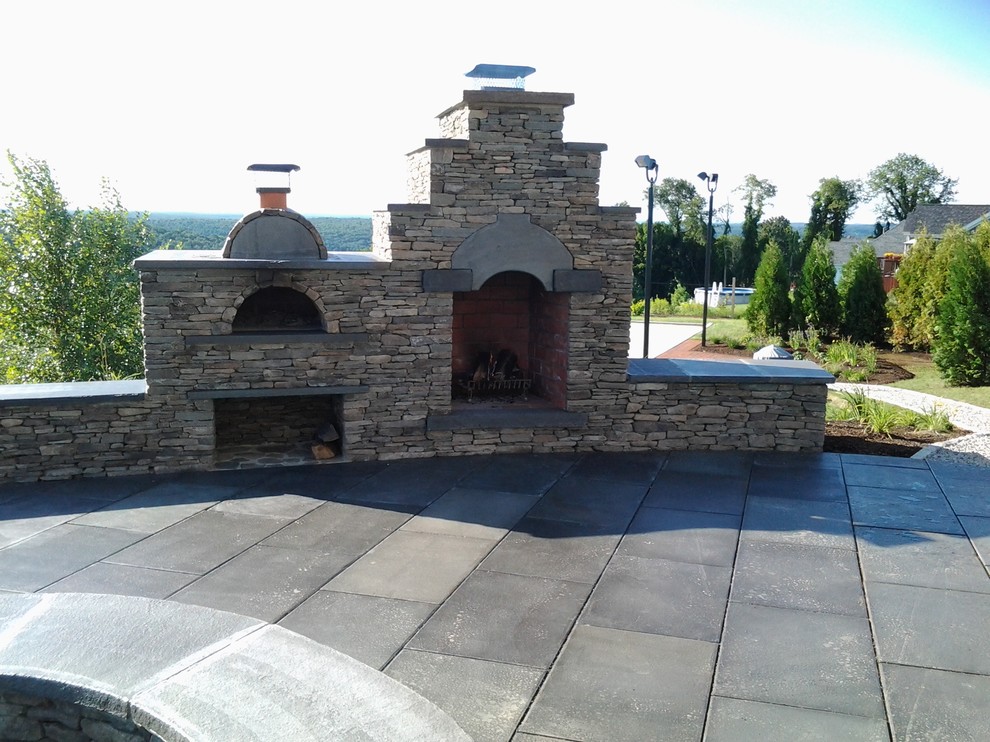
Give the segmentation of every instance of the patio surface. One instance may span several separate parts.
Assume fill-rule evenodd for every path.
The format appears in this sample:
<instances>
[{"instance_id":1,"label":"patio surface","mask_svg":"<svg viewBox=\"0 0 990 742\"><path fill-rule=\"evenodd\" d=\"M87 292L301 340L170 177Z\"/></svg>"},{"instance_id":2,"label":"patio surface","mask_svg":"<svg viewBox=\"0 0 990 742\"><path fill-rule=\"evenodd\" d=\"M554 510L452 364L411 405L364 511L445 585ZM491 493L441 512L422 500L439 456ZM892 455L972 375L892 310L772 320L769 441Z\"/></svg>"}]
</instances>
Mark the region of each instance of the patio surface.
<instances>
[{"instance_id":1,"label":"patio surface","mask_svg":"<svg viewBox=\"0 0 990 742\"><path fill-rule=\"evenodd\" d=\"M935 461L835 455L772 454L706 453L489 456L76 481L0 487L0 591L108 593L195 604L275 623L382 670L439 706L476 740L642 742L646 740L990 740L990 484L985 470Z\"/></svg>"}]
</instances>

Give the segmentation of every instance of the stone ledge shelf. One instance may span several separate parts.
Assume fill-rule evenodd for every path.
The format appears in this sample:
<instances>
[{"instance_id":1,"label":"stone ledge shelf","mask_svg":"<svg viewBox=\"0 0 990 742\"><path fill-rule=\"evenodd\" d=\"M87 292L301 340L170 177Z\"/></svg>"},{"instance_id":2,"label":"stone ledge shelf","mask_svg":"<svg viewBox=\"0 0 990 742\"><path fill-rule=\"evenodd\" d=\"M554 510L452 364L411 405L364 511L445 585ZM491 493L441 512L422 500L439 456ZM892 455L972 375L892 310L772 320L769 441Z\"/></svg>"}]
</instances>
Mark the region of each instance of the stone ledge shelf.
<instances>
[{"instance_id":1,"label":"stone ledge shelf","mask_svg":"<svg viewBox=\"0 0 990 742\"><path fill-rule=\"evenodd\" d=\"M144 378L136 380L26 384L0 385L0 407L11 406L42 406L66 403L70 404L79 403L85 404L112 403L143 400L147 392L147 384Z\"/></svg>"},{"instance_id":2,"label":"stone ledge shelf","mask_svg":"<svg viewBox=\"0 0 990 742\"><path fill-rule=\"evenodd\" d=\"M284 332L272 332L270 333L239 333L224 335L186 336L185 341L186 346L239 347L253 345L295 345L349 346L368 342L369 333Z\"/></svg>"},{"instance_id":3,"label":"stone ledge shelf","mask_svg":"<svg viewBox=\"0 0 990 742\"><path fill-rule=\"evenodd\" d=\"M136 259L134 265L139 271L187 269L204 270L217 269L226 270L249 269L338 271L385 270L391 268L391 262L378 257L370 252L328 252L327 260L317 259L250 259L224 258L219 251L199 250L158 250Z\"/></svg>"},{"instance_id":4,"label":"stone ledge shelf","mask_svg":"<svg viewBox=\"0 0 990 742\"><path fill-rule=\"evenodd\" d=\"M169 742L265 742L277 740L354 740L471 742L467 734L437 707L402 684L352 658L285 629L252 618L174 602L131 597L54 593L0 595L0 690L94 708L131 721Z\"/></svg>"},{"instance_id":5,"label":"stone ledge shelf","mask_svg":"<svg viewBox=\"0 0 990 742\"><path fill-rule=\"evenodd\" d=\"M788 360L770 361L742 359L711 360L671 359L633 359L628 362L628 380L633 383L720 383L750 384L757 383L803 385L825 385L835 382L835 377L812 362Z\"/></svg>"}]
</instances>

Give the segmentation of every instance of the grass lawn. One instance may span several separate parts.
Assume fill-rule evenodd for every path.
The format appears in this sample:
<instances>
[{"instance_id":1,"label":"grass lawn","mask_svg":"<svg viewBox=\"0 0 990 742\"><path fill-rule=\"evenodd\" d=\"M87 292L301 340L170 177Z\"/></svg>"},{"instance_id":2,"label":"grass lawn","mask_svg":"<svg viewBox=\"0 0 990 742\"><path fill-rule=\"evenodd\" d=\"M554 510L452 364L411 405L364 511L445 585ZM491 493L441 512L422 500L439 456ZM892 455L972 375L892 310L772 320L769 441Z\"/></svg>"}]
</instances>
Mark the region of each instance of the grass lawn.
<instances>
[{"instance_id":1,"label":"grass lawn","mask_svg":"<svg viewBox=\"0 0 990 742\"><path fill-rule=\"evenodd\" d=\"M926 354L883 353L881 357L904 368L914 374L914 378L893 383L891 386L930 394L983 407L990 408L990 387L949 387L939 375L937 369Z\"/></svg>"}]
</instances>

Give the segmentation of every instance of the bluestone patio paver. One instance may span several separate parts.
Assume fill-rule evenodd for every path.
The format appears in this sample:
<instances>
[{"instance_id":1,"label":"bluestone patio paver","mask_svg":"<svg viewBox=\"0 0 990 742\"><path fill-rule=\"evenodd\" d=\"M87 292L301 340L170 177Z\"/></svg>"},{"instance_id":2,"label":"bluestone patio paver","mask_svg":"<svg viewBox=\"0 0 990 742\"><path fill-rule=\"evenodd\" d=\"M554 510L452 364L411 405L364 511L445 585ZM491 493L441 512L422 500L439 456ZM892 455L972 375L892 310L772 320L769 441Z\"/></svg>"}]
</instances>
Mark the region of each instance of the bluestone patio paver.
<instances>
[{"instance_id":1,"label":"bluestone patio paver","mask_svg":"<svg viewBox=\"0 0 990 742\"><path fill-rule=\"evenodd\" d=\"M865 580L928 587L990 593L990 579L969 538L965 536L938 533L857 527L856 531L863 574Z\"/></svg>"},{"instance_id":2,"label":"bluestone patio paver","mask_svg":"<svg viewBox=\"0 0 990 742\"><path fill-rule=\"evenodd\" d=\"M853 716L818 710L717 696L712 696L704 742L824 742L889 742L887 723L882 719Z\"/></svg>"},{"instance_id":3,"label":"bluestone patio paver","mask_svg":"<svg viewBox=\"0 0 990 742\"><path fill-rule=\"evenodd\" d=\"M643 507L636 515L622 541L618 551L620 555L663 559L700 564L731 567L735 558L741 517L727 514Z\"/></svg>"},{"instance_id":4,"label":"bluestone patio paver","mask_svg":"<svg viewBox=\"0 0 990 742\"><path fill-rule=\"evenodd\" d=\"M0 587L11 590L36 591L129 545L141 538L140 534L119 529L82 526L69 523L51 528L30 539L19 542L0 550Z\"/></svg>"},{"instance_id":5,"label":"bluestone patio paver","mask_svg":"<svg viewBox=\"0 0 990 742\"><path fill-rule=\"evenodd\" d=\"M987 712L987 705L990 698L990 676L881 663L881 671L890 712L894 742L907 742L911 740L977 741L990 739L990 716Z\"/></svg>"},{"instance_id":6,"label":"bluestone patio paver","mask_svg":"<svg viewBox=\"0 0 990 742\"><path fill-rule=\"evenodd\" d=\"M521 731L585 742L641 742L645 740L678 742L701 738L717 645L709 642L584 625L579 625L575 629L520 727Z\"/></svg>"},{"instance_id":7,"label":"bluestone patio paver","mask_svg":"<svg viewBox=\"0 0 990 742\"><path fill-rule=\"evenodd\" d=\"M438 606L434 604L325 590L319 590L279 621L279 625L320 642L378 669L382 669L408 641Z\"/></svg>"},{"instance_id":8,"label":"bluestone patio paver","mask_svg":"<svg viewBox=\"0 0 990 742\"><path fill-rule=\"evenodd\" d=\"M595 589L587 609L580 618L580 623L602 627L657 634L714 642L719 642L732 572L730 568L666 560L616 555L611 561Z\"/></svg>"},{"instance_id":9,"label":"bluestone patio paver","mask_svg":"<svg viewBox=\"0 0 990 742\"><path fill-rule=\"evenodd\" d=\"M882 661L985 675L990 675L990 654L987 650L987 629L990 625L990 594L891 584L867 582L867 594L876 634L878 658Z\"/></svg>"},{"instance_id":10,"label":"bluestone patio paver","mask_svg":"<svg viewBox=\"0 0 990 742\"><path fill-rule=\"evenodd\" d=\"M165 599L198 578L200 575L102 562L96 562L44 588L44 592L67 592L109 594L160 599Z\"/></svg>"},{"instance_id":11,"label":"bluestone patio paver","mask_svg":"<svg viewBox=\"0 0 990 742\"><path fill-rule=\"evenodd\" d=\"M590 586L585 584L478 570L467 579L410 641L410 648L541 668L549 667L590 593Z\"/></svg>"},{"instance_id":12,"label":"bluestone patio paver","mask_svg":"<svg viewBox=\"0 0 990 742\"><path fill-rule=\"evenodd\" d=\"M397 656L385 671L388 675L421 694L448 714L475 740L498 742L511 739L513 732L543 678L543 671L531 668L483 660L405 649Z\"/></svg>"},{"instance_id":13,"label":"bluestone patio paver","mask_svg":"<svg viewBox=\"0 0 990 742\"><path fill-rule=\"evenodd\" d=\"M276 622L346 566L351 557L315 551L256 545L176 593L171 599L254 617L269 622Z\"/></svg>"},{"instance_id":14,"label":"bluestone patio paver","mask_svg":"<svg viewBox=\"0 0 990 742\"><path fill-rule=\"evenodd\" d=\"M285 522L270 517L206 510L155 533L105 559L110 563L199 574L203 574L219 566L279 529Z\"/></svg>"},{"instance_id":15,"label":"bluestone patio paver","mask_svg":"<svg viewBox=\"0 0 990 742\"><path fill-rule=\"evenodd\" d=\"M442 603L474 569L495 544L490 540L440 534L398 531L393 533L329 583L326 589L432 603Z\"/></svg>"},{"instance_id":16,"label":"bluestone patio paver","mask_svg":"<svg viewBox=\"0 0 990 742\"><path fill-rule=\"evenodd\" d=\"M854 523L858 525L910 530L962 534L963 530L955 514L940 491L902 490L856 486L849 486L847 490Z\"/></svg>"},{"instance_id":17,"label":"bluestone patio paver","mask_svg":"<svg viewBox=\"0 0 990 742\"><path fill-rule=\"evenodd\" d=\"M716 695L880 719L884 719L884 709L869 623L865 618L731 602L727 613L725 631L714 688Z\"/></svg>"},{"instance_id":18,"label":"bluestone patio paver","mask_svg":"<svg viewBox=\"0 0 990 742\"><path fill-rule=\"evenodd\" d=\"M849 509L846 503L817 500L800 500L791 498L763 497L754 496L748 499L740 539L785 543L789 543L855 550L855 540L849 518Z\"/></svg>"},{"instance_id":19,"label":"bluestone patio paver","mask_svg":"<svg viewBox=\"0 0 990 742\"><path fill-rule=\"evenodd\" d=\"M840 455L760 454L708 452L472 456L464 459L353 463L0 486L0 621L5 597L21 591L111 593L202 605L239 614L255 628L268 620L342 651L409 684L471 729L477 742L512 739L518 742L657 740L878 740L892 723L893 739L987 740L990 602L990 530L984 472L939 462ZM155 673L126 662L134 640L95 624L109 643L100 661L121 662L125 672ZM81 619L114 596L76 596L89 601ZM189 703L209 688L191 676ZM156 641L173 641L165 624L150 629ZM264 657L229 657L263 669ZM0 636L0 660L12 644Z\"/></svg>"},{"instance_id":20,"label":"bluestone patio paver","mask_svg":"<svg viewBox=\"0 0 990 742\"><path fill-rule=\"evenodd\" d=\"M753 604L866 617L866 608L855 551L797 544L762 542L746 540L740 546L732 592L732 601Z\"/></svg>"}]
</instances>

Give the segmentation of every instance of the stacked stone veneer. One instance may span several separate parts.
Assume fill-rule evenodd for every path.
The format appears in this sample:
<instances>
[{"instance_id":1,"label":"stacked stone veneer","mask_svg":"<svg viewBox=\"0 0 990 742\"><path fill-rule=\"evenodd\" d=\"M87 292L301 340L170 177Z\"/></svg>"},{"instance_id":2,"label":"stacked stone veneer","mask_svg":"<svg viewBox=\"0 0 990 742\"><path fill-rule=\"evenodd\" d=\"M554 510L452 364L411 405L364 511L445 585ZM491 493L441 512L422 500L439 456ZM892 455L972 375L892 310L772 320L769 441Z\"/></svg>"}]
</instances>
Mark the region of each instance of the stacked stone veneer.
<instances>
[{"instance_id":1,"label":"stacked stone veneer","mask_svg":"<svg viewBox=\"0 0 990 742\"><path fill-rule=\"evenodd\" d=\"M76 704L12 692L0 692L0 740L32 742L162 742L161 738L127 719L96 709Z\"/></svg>"},{"instance_id":2,"label":"stacked stone veneer","mask_svg":"<svg viewBox=\"0 0 990 742\"><path fill-rule=\"evenodd\" d=\"M98 405L33 400L30 406L0 399L0 477L20 479L214 466L218 431L230 423L220 399L241 400L225 406L251 419L251 400L284 397L290 410L316 397L331 397L348 459L365 459L504 452L686 448L820 450L823 441L825 388L823 378L774 381L727 378L696 382L676 373L670 378L630 371L628 356L633 254L638 208L599 206L598 182L604 145L563 141L564 108L574 101L570 94L478 90L439 116L441 135L408 155L410 200L374 214L372 253L265 259L262 248L245 258L222 257L221 252L165 251L137 260L142 289L147 391L118 401L104 400ZM531 352L527 362L546 365L556 379L544 395L549 411L507 409L483 416L452 403L454 303L468 307L485 281L504 272L527 273L546 298L546 317L530 320L529 338L548 332L564 336ZM308 333L237 334L232 324L246 298L268 286L293 288L314 303L323 329Z\"/></svg>"}]
</instances>

